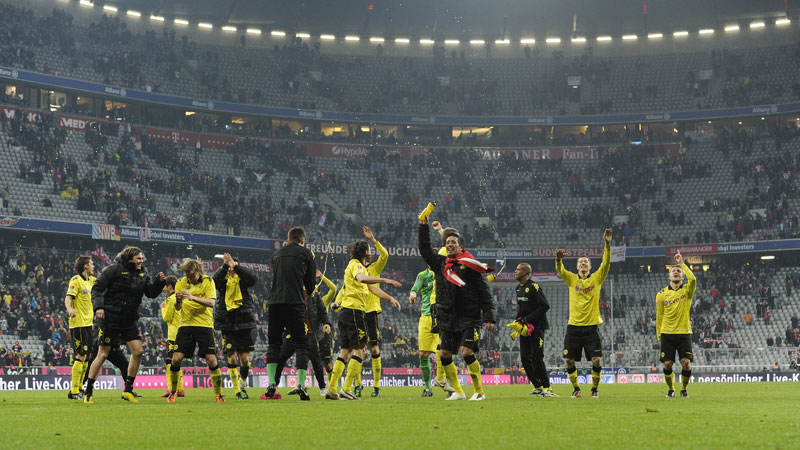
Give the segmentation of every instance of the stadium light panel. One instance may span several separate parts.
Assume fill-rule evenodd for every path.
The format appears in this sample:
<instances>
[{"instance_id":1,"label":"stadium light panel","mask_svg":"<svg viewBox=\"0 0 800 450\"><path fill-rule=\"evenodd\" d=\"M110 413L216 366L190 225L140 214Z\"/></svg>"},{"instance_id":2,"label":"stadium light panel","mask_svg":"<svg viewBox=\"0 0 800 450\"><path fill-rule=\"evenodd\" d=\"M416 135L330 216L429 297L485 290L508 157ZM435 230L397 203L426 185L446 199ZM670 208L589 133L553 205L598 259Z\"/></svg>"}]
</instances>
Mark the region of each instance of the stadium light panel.
<instances>
[{"instance_id":1,"label":"stadium light panel","mask_svg":"<svg viewBox=\"0 0 800 450\"><path fill-rule=\"evenodd\" d=\"M410 39L406 38L395 38L394 42L397 43L406 44L410 43Z\"/></svg>"},{"instance_id":2,"label":"stadium light panel","mask_svg":"<svg viewBox=\"0 0 800 450\"><path fill-rule=\"evenodd\" d=\"M373 42L382 43L386 40L382 37L370 37L370 42Z\"/></svg>"},{"instance_id":3,"label":"stadium light panel","mask_svg":"<svg viewBox=\"0 0 800 450\"><path fill-rule=\"evenodd\" d=\"M754 22L750 23L749 27L752 29L761 28L765 27L765 23L762 21L757 21L759 22Z\"/></svg>"},{"instance_id":4,"label":"stadium light panel","mask_svg":"<svg viewBox=\"0 0 800 450\"><path fill-rule=\"evenodd\" d=\"M263 32L259 29L255 28L248 28L247 27L246 32L250 34L261 35L262 33Z\"/></svg>"},{"instance_id":5,"label":"stadium light panel","mask_svg":"<svg viewBox=\"0 0 800 450\"><path fill-rule=\"evenodd\" d=\"M584 37L575 37L571 38L571 40L572 43L584 43L586 42L586 38Z\"/></svg>"},{"instance_id":6,"label":"stadium light panel","mask_svg":"<svg viewBox=\"0 0 800 450\"><path fill-rule=\"evenodd\" d=\"M535 44L536 42L537 41L533 38L524 38L520 40L521 45L522 44Z\"/></svg>"},{"instance_id":7,"label":"stadium light panel","mask_svg":"<svg viewBox=\"0 0 800 450\"><path fill-rule=\"evenodd\" d=\"M638 38L638 36L634 34L630 34L632 35L623 35L622 38L624 40L637 40Z\"/></svg>"},{"instance_id":8,"label":"stadium light panel","mask_svg":"<svg viewBox=\"0 0 800 450\"><path fill-rule=\"evenodd\" d=\"M285 37L286 33L284 31L276 30L272 30L270 34L272 35L270 36L281 37Z\"/></svg>"},{"instance_id":9,"label":"stadium light panel","mask_svg":"<svg viewBox=\"0 0 800 450\"><path fill-rule=\"evenodd\" d=\"M736 32L740 30L740 29L739 25L728 25L730 26L725 26L724 31L727 32Z\"/></svg>"},{"instance_id":10,"label":"stadium light panel","mask_svg":"<svg viewBox=\"0 0 800 450\"><path fill-rule=\"evenodd\" d=\"M595 39L599 42L607 42L612 41L612 37L610 36L599 36Z\"/></svg>"},{"instance_id":11,"label":"stadium light panel","mask_svg":"<svg viewBox=\"0 0 800 450\"><path fill-rule=\"evenodd\" d=\"M778 26L787 25L791 23L790 19L786 18L781 18L783 19L778 19L775 21L775 25Z\"/></svg>"},{"instance_id":12,"label":"stadium light panel","mask_svg":"<svg viewBox=\"0 0 800 450\"><path fill-rule=\"evenodd\" d=\"M237 27L235 26L223 26L222 29L223 31L230 32L235 32L237 31Z\"/></svg>"},{"instance_id":13,"label":"stadium light panel","mask_svg":"<svg viewBox=\"0 0 800 450\"><path fill-rule=\"evenodd\" d=\"M91 1L87 0L80 0L79 4L85 7L93 7L94 5Z\"/></svg>"},{"instance_id":14,"label":"stadium light panel","mask_svg":"<svg viewBox=\"0 0 800 450\"><path fill-rule=\"evenodd\" d=\"M763 260L774 260L775 258L775 256L773 255L764 255L760 257Z\"/></svg>"},{"instance_id":15,"label":"stadium light panel","mask_svg":"<svg viewBox=\"0 0 800 450\"><path fill-rule=\"evenodd\" d=\"M361 39L357 36L345 36L345 41L349 41L354 42L358 41Z\"/></svg>"},{"instance_id":16,"label":"stadium light panel","mask_svg":"<svg viewBox=\"0 0 800 450\"><path fill-rule=\"evenodd\" d=\"M685 37L689 35L689 32L687 31L675 31L677 32L673 32L673 37Z\"/></svg>"},{"instance_id":17,"label":"stadium light panel","mask_svg":"<svg viewBox=\"0 0 800 450\"><path fill-rule=\"evenodd\" d=\"M481 39L474 39L476 40L471 40L468 42L472 45L481 45L485 44L485 41Z\"/></svg>"},{"instance_id":18,"label":"stadium light panel","mask_svg":"<svg viewBox=\"0 0 800 450\"><path fill-rule=\"evenodd\" d=\"M206 29L213 29L213 25L209 23L205 23L202 22L198 23L198 27Z\"/></svg>"},{"instance_id":19,"label":"stadium light panel","mask_svg":"<svg viewBox=\"0 0 800 450\"><path fill-rule=\"evenodd\" d=\"M141 13L137 11L131 10L129 10L125 13L129 16L136 17L141 17Z\"/></svg>"},{"instance_id":20,"label":"stadium light panel","mask_svg":"<svg viewBox=\"0 0 800 450\"><path fill-rule=\"evenodd\" d=\"M700 35L710 35L714 33L714 29L700 29L699 32Z\"/></svg>"},{"instance_id":21,"label":"stadium light panel","mask_svg":"<svg viewBox=\"0 0 800 450\"><path fill-rule=\"evenodd\" d=\"M495 44L498 45L508 45L510 44L510 40L506 39L502 40L498 39L499 40L495 40Z\"/></svg>"},{"instance_id":22,"label":"stadium light panel","mask_svg":"<svg viewBox=\"0 0 800 450\"><path fill-rule=\"evenodd\" d=\"M118 8L114 7L116 6L108 5L104 5L103 8L104 10L112 12L118 12Z\"/></svg>"},{"instance_id":23,"label":"stadium light panel","mask_svg":"<svg viewBox=\"0 0 800 450\"><path fill-rule=\"evenodd\" d=\"M183 19L174 19L174 23L180 25L188 25L189 23L187 20Z\"/></svg>"},{"instance_id":24,"label":"stadium light panel","mask_svg":"<svg viewBox=\"0 0 800 450\"><path fill-rule=\"evenodd\" d=\"M443 42L447 45L456 45L460 44L460 41L457 39L447 39Z\"/></svg>"},{"instance_id":25,"label":"stadium light panel","mask_svg":"<svg viewBox=\"0 0 800 450\"><path fill-rule=\"evenodd\" d=\"M648 34L648 39L659 39L663 38L663 34L661 33L650 33L652 34Z\"/></svg>"},{"instance_id":26,"label":"stadium light panel","mask_svg":"<svg viewBox=\"0 0 800 450\"><path fill-rule=\"evenodd\" d=\"M322 34L324 35L320 35L320 39L323 40L335 40L335 36L334 35Z\"/></svg>"},{"instance_id":27,"label":"stadium light panel","mask_svg":"<svg viewBox=\"0 0 800 450\"><path fill-rule=\"evenodd\" d=\"M151 20L156 21L164 22L165 20L166 19L162 16L158 16L152 15L150 17Z\"/></svg>"},{"instance_id":28,"label":"stadium light panel","mask_svg":"<svg viewBox=\"0 0 800 450\"><path fill-rule=\"evenodd\" d=\"M427 45L431 45L435 43L435 41L431 39L420 39L420 44Z\"/></svg>"},{"instance_id":29,"label":"stadium light panel","mask_svg":"<svg viewBox=\"0 0 800 450\"><path fill-rule=\"evenodd\" d=\"M310 34L308 33L296 33L296 37L304 39L310 38Z\"/></svg>"},{"instance_id":30,"label":"stadium light panel","mask_svg":"<svg viewBox=\"0 0 800 450\"><path fill-rule=\"evenodd\" d=\"M560 44L561 40L560 38L556 37L549 37L551 38L546 38L545 42L548 44Z\"/></svg>"}]
</instances>

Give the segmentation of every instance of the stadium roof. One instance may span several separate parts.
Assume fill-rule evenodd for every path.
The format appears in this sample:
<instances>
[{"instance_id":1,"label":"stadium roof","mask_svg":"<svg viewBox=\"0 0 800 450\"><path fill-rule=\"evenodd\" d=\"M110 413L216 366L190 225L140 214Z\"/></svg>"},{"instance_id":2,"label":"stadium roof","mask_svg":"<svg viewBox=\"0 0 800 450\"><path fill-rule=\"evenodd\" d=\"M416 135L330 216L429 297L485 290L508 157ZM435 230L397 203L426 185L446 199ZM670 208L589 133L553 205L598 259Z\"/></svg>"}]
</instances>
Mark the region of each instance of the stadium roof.
<instances>
[{"instance_id":1,"label":"stadium roof","mask_svg":"<svg viewBox=\"0 0 800 450\"><path fill-rule=\"evenodd\" d=\"M612 0L608 1L586 0L108 0L103 4L139 11L144 15L155 14L170 19L179 18L216 25L264 25L292 32L370 34L416 36L434 36L519 37L528 33L564 35L573 30L573 14L576 14L577 34L590 36L611 33L668 32L677 28L694 29L719 26L756 19L773 19L787 15L783 0L706 0Z\"/></svg>"}]
</instances>

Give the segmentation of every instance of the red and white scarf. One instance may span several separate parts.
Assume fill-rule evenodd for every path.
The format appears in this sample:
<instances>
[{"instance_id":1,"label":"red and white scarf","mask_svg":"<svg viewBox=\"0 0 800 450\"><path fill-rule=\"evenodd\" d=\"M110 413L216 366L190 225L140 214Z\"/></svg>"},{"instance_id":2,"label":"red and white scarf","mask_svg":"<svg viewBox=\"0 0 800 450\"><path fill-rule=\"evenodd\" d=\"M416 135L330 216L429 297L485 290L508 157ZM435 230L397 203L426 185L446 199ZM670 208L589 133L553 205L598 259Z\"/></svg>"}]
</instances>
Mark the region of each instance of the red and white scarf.
<instances>
[{"instance_id":1,"label":"red and white scarf","mask_svg":"<svg viewBox=\"0 0 800 450\"><path fill-rule=\"evenodd\" d=\"M482 274L489 272L493 272L495 269L475 259L471 253L467 251L462 251L452 258L447 256L445 267L444 276L448 281L457 286L462 287L466 284L452 269L454 265L461 265Z\"/></svg>"}]
</instances>

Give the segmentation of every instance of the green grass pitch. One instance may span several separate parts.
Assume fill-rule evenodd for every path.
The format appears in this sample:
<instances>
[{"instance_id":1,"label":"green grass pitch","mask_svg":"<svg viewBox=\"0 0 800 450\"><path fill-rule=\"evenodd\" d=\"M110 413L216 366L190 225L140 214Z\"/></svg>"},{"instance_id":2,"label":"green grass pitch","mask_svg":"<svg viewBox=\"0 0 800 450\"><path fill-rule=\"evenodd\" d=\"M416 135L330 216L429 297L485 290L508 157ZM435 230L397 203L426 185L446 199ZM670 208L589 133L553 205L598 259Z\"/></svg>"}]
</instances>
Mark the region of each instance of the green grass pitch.
<instances>
[{"instance_id":1,"label":"green grass pitch","mask_svg":"<svg viewBox=\"0 0 800 450\"><path fill-rule=\"evenodd\" d=\"M227 403L216 404L211 389L191 389L175 404L167 404L160 391L143 389L141 403L130 404L120 400L120 391L97 391L94 406L67 400L65 391L0 391L0 415L5 432L3 448L132 448L207 449L233 447L314 448L523 448L796 448L800 441L799 390L795 383L733 383L689 385L690 398L666 398L664 385L602 385L599 399L589 399L587 386L581 399L569 399L570 386L554 386L561 398L532 398L526 386L486 386L486 402L446 402L440 389L433 398L420 398L420 388L384 388L379 398L369 398L369 388L364 388L365 397L357 401L324 401L313 387L311 402L300 402L297 397L284 395L284 400L264 401L257 398L264 389L250 388L251 400L235 401L232 390L225 390Z\"/></svg>"}]
</instances>

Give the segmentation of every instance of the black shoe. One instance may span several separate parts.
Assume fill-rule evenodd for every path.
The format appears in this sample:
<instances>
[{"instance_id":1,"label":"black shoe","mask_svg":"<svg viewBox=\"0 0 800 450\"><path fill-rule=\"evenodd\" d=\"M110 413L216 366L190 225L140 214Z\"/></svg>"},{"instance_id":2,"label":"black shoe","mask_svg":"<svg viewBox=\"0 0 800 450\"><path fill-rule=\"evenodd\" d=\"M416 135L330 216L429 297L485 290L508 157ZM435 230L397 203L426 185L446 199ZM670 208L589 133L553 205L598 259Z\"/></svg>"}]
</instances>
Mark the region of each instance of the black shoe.
<instances>
[{"instance_id":1,"label":"black shoe","mask_svg":"<svg viewBox=\"0 0 800 450\"><path fill-rule=\"evenodd\" d=\"M136 399L137 398L143 398L141 397L143 396L138 393L134 391L130 391Z\"/></svg>"},{"instance_id":2,"label":"black shoe","mask_svg":"<svg viewBox=\"0 0 800 450\"><path fill-rule=\"evenodd\" d=\"M379 397L380 393L380 388L376 387L374 387L372 392L371 395L373 397Z\"/></svg>"},{"instance_id":3,"label":"black shoe","mask_svg":"<svg viewBox=\"0 0 800 450\"><path fill-rule=\"evenodd\" d=\"M680 393L681 397L688 398L689 396L687 391L685 390L681 390Z\"/></svg>"},{"instance_id":4,"label":"black shoe","mask_svg":"<svg viewBox=\"0 0 800 450\"><path fill-rule=\"evenodd\" d=\"M353 392L356 397L360 398L362 393L363 387L364 386L359 386L355 387Z\"/></svg>"},{"instance_id":5,"label":"black shoe","mask_svg":"<svg viewBox=\"0 0 800 450\"><path fill-rule=\"evenodd\" d=\"M673 390L668 390L668 393L666 395L667 398L675 398L675 391Z\"/></svg>"},{"instance_id":6,"label":"black shoe","mask_svg":"<svg viewBox=\"0 0 800 450\"><path fill-rule=\"evenodd\" d=\"M421 397L433 397L433 393L430 389L426 388L425 388L422 393Z\"/></svg>"},{"instance_id":7,"label":"black shoe","mask_svg":"<svg viewBox=\"0 0 800 450\"><path fill-rule=\"evenodd\" d=\"M83 398L83 394L81 393L74 394L70 392L68 392L68 399L73 400L82 400Z\"/></svg>"},{"instance_id":8,"label":"black shoe","mask_svg":"<svg viewBox=\"0 0 800 450\"><path fill-rule=\"evenodd\" d=\"M300 392L300 387L298 387L288 392L287 395L298 395Z\"/></svg>"},{"instance_id":9,"label":"black shoe","mask_svg":"<svg viewBox=\"0 0 800 450\"><path fill-rule=\"evenodd\" d=\"M544 390L540 389L537 388L530 392L529 395L533 395L538 396L542 395L543 391Z\"/></svg>"},{"instance_id":10,"label":"black shoe","mask_svg":"<svg viewBox=\"0 0 800 450\"><path fill-rule=\"evenodd\" d=\"M301 401L310 401L310 397L307 392L304 386L299 386L296 389Z\"/></svg>"}]
</instances>

